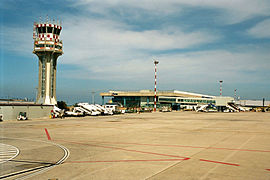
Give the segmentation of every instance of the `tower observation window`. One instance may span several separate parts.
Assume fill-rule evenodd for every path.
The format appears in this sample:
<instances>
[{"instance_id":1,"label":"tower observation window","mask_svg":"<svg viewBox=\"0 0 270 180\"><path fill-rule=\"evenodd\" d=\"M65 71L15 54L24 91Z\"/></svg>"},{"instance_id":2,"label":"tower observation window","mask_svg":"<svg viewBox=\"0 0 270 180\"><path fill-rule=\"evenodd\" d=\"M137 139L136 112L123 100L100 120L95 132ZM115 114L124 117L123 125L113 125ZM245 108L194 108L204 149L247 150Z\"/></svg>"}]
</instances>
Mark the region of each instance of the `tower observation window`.
<instances>
[{"instance_id":1,"label":"tower observation window","mask_svg":"<svg viewBox=\"0 0 270 180\"><path fill-rule=\"evenodd\" d=\"M44 47L44 44L37 44L34 46L39 47Z\"/></svg>"},{"instance_id":2,"label":"tower observation window","mask_svg":"<svg viewBox=\"0 0 270 180\"><path fill-rule=\"evenodd\" d=\"M58 45L54 46L58 49L62 49L62 47Z\"/></svg>"},{"instance_id":3,"label":"tower observation window","mask_svg":"<svg viewBox=\"0 0 270 180\"><path fill-rule=\"evenodd\" d=\"M58 33L57 32L57 28L54 28L53 33L54 34Z\"/></svg>"},{"instance_id":4,"label":"tower observation window","mask_svg":"<svg viewBox=\"0 0 270 180\"><path fill-rule=\"evenodd\" d=\"M61 30L62 29L57 29L57 30L56 34L59 35Z\"/></svg>"},{"instance_id":5,"label":"tower observation window","mask_svg":"<svg viewBox=\"0 0 270 180\"><path fill-rule=\"evenodd\" d=\"M47 27L47 33L52 33L53 28L51 27Z\"/></svg>"},{"instance_id":6,"label":"tower observation window","mask_svg":"<svg viewBox=\"0 0 270 180\"><path fill-rule=\"evenodd\" d=\"M38 27L37 29L38 33L41 33L41 27Z\"/></svg>"},{"instance_id":7,"label":"tower observation window","mask_svg":"<svg viewBox=\"0 0 270 180\"><path fill-rule=\"evenodd\" d=\"M48 45L48 44L44 47L49 47L53 48L55 46L53 45Z\"/></svg>"},{"instance_id":8,"label":"tower observation window","mask_svg":"<svg viewBox=\"0 0 270 180\"><path fill-rule=\"evenodd\" d=\"M41 33L46 33L46 27L41 27Z\"/></svg>"}]
</instances>

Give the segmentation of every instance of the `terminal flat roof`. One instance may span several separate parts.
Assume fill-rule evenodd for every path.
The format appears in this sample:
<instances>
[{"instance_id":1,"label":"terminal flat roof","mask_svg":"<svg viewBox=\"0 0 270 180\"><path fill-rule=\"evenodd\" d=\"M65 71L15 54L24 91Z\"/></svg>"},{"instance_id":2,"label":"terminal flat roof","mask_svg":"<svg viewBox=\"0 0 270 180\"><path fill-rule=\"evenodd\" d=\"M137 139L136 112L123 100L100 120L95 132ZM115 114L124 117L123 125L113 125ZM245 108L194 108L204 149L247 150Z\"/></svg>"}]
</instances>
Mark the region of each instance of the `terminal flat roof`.
<instances>
[{"instance_id":1,"label":"terminal flat roof","mask_svg":"<svg viewBox=\"0 0 270 180\"><path fill-rule=\"evenodd\" d=\"M131 91L118 91L110 90L112 91L104 92L100 93L100 96L154 96L154 92L153 90L149 90ZM202 98L200 97L209 98L214 98L215 96L206 95L195 93L181 91L175 90L171 90L167 91L157 91L157 96L180 97L187 97Z\"/></svg>"}]
</instances>

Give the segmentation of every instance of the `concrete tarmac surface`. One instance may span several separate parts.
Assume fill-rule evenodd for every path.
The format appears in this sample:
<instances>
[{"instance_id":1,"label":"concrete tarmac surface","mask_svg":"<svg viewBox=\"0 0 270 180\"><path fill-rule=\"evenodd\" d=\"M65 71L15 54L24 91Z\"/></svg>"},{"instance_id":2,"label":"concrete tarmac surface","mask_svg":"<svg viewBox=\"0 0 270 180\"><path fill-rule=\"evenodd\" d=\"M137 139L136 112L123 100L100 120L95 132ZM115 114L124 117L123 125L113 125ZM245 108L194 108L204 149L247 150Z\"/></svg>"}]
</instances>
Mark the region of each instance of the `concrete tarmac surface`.
<instances>
[{"instance_id":1,"label":"concrete tarmac surface","mask_svg":"<svg viewBox=\"0 0 270 180\"><path fill-rule=\"evenodd\" d=\"M0 123L0 143L14 146L20 150L20 154L13 159L0 164L0 178L7 179L40 179L77 180L81 179L108 180L166 179L170 180L179 179L183 180L198 179L227 179L260 180L270 179L270 113L255 112L233 113L208 113L186 112L172 112L162 113L152 113L130 114L107 116L70 117L63 119L35 119L24 121L5 121ZM44 131L46 127L48 134Z\"/></svg>"}]
</instances>

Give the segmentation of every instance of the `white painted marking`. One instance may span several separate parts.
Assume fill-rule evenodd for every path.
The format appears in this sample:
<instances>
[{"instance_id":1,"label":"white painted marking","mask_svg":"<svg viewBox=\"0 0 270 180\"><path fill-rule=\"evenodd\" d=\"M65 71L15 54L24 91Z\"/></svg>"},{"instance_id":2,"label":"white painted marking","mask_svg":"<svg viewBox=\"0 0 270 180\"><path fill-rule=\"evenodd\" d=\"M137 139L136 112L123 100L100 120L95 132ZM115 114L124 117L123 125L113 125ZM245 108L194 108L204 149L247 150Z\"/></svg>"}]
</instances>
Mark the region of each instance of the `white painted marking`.
<instances>
[{"instance_id":1,"label":"white painted marking","mask_svg":"<svg viewBox=\"0 0 270 180\"><path fill-rule=\"evenodd\" d=\"M17 180L21 180L32 177L34 176L45 172L52 168L53 168L58 165L63 163L69 156L70 154L69 150L65 147L59 144L57 144L51 141L34 140L32 139L15 138L6 138L9 139L25 140L30 141L41 142L54 145L59 147L60 148L64 151L64 156L53 165L49 167L44 168L33 173L32 173L20 178L17 178Z\"/></svg>"},{"instance_id":2,"label":"white painted marking","mask_svg":"<svg viewBox=\"0 0 270 180\"><path fill-rule=\"evenodd\" d=\"M216 164L216 166L211 169L199 179L201 180L207 178L207 176L211 173L222 164ZM234 151L231 153L222 160L222 161L226 161L231 158L231 157L237 153L238 153L238 151ZM254 135L252 136L246 141L237 148L240 149L244 146L256 136L257 135Z\"/></svg>"},{"instance_id":3,"label":"white painted marking","mask_svg":"<svg viewBox=\"0 0 270 180\"><path fill-rule=\"evenodd\" d=\"M1 152L0 155L0 164L4 163L11 160L12 159L13 159L18 156L20 151L19 150L17 147L11 145L0 143Z\"/></svg>"}]
</instances>

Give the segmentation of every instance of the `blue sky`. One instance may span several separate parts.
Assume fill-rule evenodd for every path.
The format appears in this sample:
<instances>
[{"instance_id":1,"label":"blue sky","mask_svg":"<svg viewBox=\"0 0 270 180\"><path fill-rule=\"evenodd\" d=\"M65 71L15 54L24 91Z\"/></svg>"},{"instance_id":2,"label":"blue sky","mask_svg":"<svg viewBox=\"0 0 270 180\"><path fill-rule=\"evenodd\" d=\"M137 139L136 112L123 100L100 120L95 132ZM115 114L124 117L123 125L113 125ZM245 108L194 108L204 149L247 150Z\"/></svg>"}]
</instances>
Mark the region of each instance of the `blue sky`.
<instances>
[{"instance_id":1,"label":"blue sky","mask_svg":"<svg viewBox=\"0 0 270 180\"><path fill-rule=\"evenodd\" d=\"M161 61L158 65L158 90L170 90L174 89L213 95L219 95L219 80L223 80L223 94L227 96L233 96L235 88L240 99L270 99L270 0L236 0L232 1L224 0L126 0L58 0L54 1L32 0L0 0L0 99L9 97L16 98L34 98L38 81L38 58L32 53L33 47L32 30L34 21L38 20L40 16L45 18L47 14L52 18L58 18L62 20L63 31L61 35L64 45L64 55L58 58L57 73L57 94L58 100L64 100L70 104L80 101L91 101L91 91L154 89L154 70L153 59ZM101 99L96 93L96 101Z\"/></svg>"}]
</instances>

